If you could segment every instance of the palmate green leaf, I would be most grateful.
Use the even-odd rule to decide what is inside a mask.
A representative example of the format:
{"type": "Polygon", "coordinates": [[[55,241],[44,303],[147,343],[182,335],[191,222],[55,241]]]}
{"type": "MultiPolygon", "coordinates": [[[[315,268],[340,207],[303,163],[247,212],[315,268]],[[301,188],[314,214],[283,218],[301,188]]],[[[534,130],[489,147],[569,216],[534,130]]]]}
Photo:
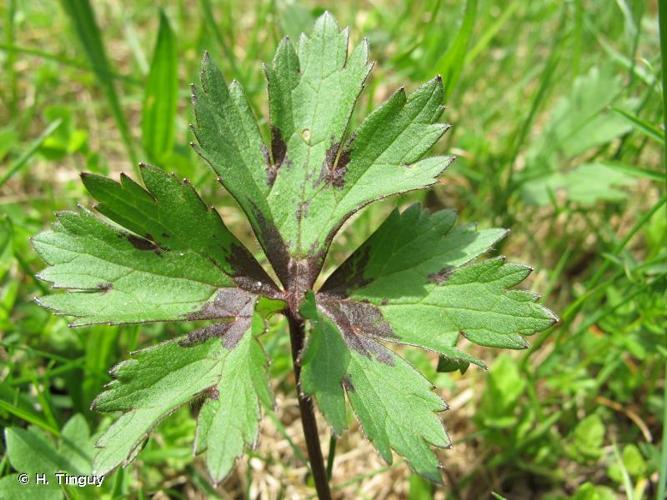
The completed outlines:
{"type": "MultiPolygon", "coordinates": [[[[198,454],[207,449],[207,465],[214,482],[220,482],[229,472],[236,458],[256,442],[260,415],[260,401],[267,406],[272,405],[266,370],[267,359],[252,332],[252,315],[229,323],[222,342],[216,338],[193,344],[198,339],[196,334],[189,337],[172,340],[135,353],[132,359],[116,366],[112,372],[115,379],[92,405],[101,412],[124,412],[101,437],[96,444],[100,449],[94,459],[94,470],[104,475],[119,465],[125,465],[133,459],[150,430],[160,421],[180,406],[200,395],[205,395],[206,399],[200,413],[195,450],[198,454]]],[[[256,318],[261,332],[262,319],[256,318]]]]}
{"type": "MultiPolygon", "coordinates": [[[[132,461],[151,429],[178,407],[202,397],[194,452],[206,451],[208,469],[216,484],[226,476],[238,456],[257,441],[260,405],[271,405],[265,355],[257,339],[269,314],[282,312],[298,325],[304,318],[309,326],[306,348],[293,358],[302,375],[299,387],[314,399],[337,434],[347,428],[347,400],[366,433],[385,459],[391,463],[393,451],[405,457],[416,472],[439,482],[439,461],[432,448],[449,446],[449,440],[437,413],[447,408],[428,381],[384,343],[406,344],[438,352],[447,366],[460,368],[483,363],[456,346],[460,336],[482,346],[520,348],[526,345],[523,336],[549,327],[556,319],[530,292],[513,289],[530,273],[530,268],[497,259],[474,261],[506,234],[505,230],[458,226],[452,210],[429,214],[417,206],[395,212],[316,291],[312,290],[334,234],[351,215],[376,199],[431,185],[451,161],[451,157],[423,157],[449,126],[438,121],[443,110],[443,84],[437,77],[408,94],[401,88],[354,129],[350,119],[371,68],[366,40],[348,49],[348,33],[326,12],[297,44],[283,39],[267,71],[271,137],[265,140],[239,83],[227,82],[207,54],[203,59],[200,84],[193,87],[197,151],[219,175],[219,179],[242,208],[284,289],[279,290],[261,266],[225,226],[215,210],[206,206],[189,184],[148,165],[141,168],[143,186],[123,175],[119,183],[96,175],[83,175],[83,183],[98,202],[95,209],[112,222],[102,220],[86,209],[62,213],[53,229],[34,237],[34,246],[49,265],[39,276],[66,292],[41,298],[41,303],[61,314],[75,317],[74,325],[175,321],[214,320],[185,336],[138,352],[112,372],[115,379],[94,402],[99,411],[121,413],[99,440],[93,467],[101,474],[132,461]]],[[[291,331],[302,342],[300,327],[291,331]]]]}
{"type": "Polygon", "coordinates": [[[366,40],[348,51],[348,32],[340,29],[331,15],[326,13],[318,19],[310,36],[302,36],[296,49],[288,38],[282,41],[271,64],[266,67],[271,121],[271,140],[268,146],[263,143],[249,107],[236,81],[227,86],[216,66],[206,56],[202,66],[201,88],[195,88],[193,96],[197,125],[194,130],[199,143],[198,152],[219,173],[221,181],[245,211],[262,246],[283,283],[290,282],[289,270],[299,267],[309,283],[314,281],[333,236],[347,218],[366,204],[383,197],[431,185],[452,160],[448,157],[421,158],[448,128],[437,121],[442,111],[443,87],[439,77],[429,82],[408,96],[402,88],[366,119],[356,131],[350,131],[350,116],[371,68],[366,40]]]}
{"type": "Polygon", "coordinates": [[[366,434],[387,461],[391,462],[391,449],[404,456],[417,472],[433,480],[439,480],[438,462],[428,445],[445,446],[444,429],[432,412],[445,408],[436,404],[437,397],[430,392],[431,386],[400,358],[382,345],[380,341],[409,344],[438,352],[454,363],[483,363],[455,347],[460,334],[478,345],[509,348],[526,347],[523,337],[552,325],[557,320],[552,313],[535,302],[536,297],[528,292],[510,289],[528,276],[530,268],[495,259],[470,263],[506,234],[505,230],[493,229],[478,231],[472,226],[456,227],[456,215],[451,210],[429,214],[416,205],[402,212],[394,211],[375,233],[330,276],[316,296],[309,297],[301,312],[311,325],[311,335],[303,359],[303,390],[316,398],[319,408],[337,434],[346,427],[345,393],[366,434]]]}

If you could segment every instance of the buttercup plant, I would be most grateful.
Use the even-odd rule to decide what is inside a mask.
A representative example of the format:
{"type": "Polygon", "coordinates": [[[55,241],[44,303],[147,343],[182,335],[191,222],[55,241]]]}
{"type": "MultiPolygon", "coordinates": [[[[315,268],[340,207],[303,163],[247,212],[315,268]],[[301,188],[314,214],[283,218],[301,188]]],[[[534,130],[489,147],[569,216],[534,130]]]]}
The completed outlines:
{"type": "Polygon", "coordinates": [[[104,474],[132,462],[153,427],[178,407],[203,396],[194,445],[195,453],[206,452],[206,463],[214,484],[230,472],[236,458],[257,441],[261,406],[273,406],[267,369],[268,359],[258,340],[270,315],[287,316],[302,421],[313,476],[320,498],[330,498],[314,413],[314,401],[335,434],[344,433],[354,415],[383,458],[391,464],[393,451],[404,457],[416,472],[434,481],[440,481],[439,461],[432,448],[451,444],[437,413],[447,408],[428,380],[384,344],[405,344],[437,352],[451,369],[484,364],[456,346],[461,337],[481,346],[516,349],[527,346],[523,336],[548,328],[557,320],[530,292],[512,289],[531,273],[527,266],[508,263],[502,258],[477,260],[507,232],[456,225],[456,215],[450,209],[430,214],[417,205],[393,213],[316,291],[314,287],[333,237],[349,217],[377,199],[431,186],[453,159],[448,156],[423,157],[449,127],[438,121],[443,109],[443,84],[438,76],[408,95],[401,88],[352,131],[349,119],[371,69],[366,40],[348,52],[348,30],[341,30],[328,12],[318,19],[312,33],[294,44],[285,37],[267,69],[271,139],[266,143],[239,83],[227,84],[207,54],[203,59],[200,84],[193,86],[195,148],[243,210],[278,280],[277,284],[225,225],[216,210],[204,204],[190,183],[153,166],[141,165],[141,184],[122,174],[119,182],[97,175],[81,174],[85,186],[98,203],[94,208],[113,225],[84,208],[59,214],[55,227],[34,237],[34,247],[49,265],[39,276],[66,292],[37,299],[46,308],[75,318],[73,325],[209,321],[189,334],[139,351],[111,371],[114,379],[92,405],[98,411],[120,413],[96,444],[95,473],[104,474]]]}

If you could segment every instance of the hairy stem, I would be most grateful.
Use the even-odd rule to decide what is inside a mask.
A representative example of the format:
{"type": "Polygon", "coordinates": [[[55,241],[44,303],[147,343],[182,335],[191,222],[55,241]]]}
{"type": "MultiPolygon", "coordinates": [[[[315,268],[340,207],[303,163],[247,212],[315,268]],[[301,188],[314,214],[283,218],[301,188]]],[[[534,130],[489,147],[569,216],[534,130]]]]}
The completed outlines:
{"type": "Polygon", "coordinates": [[[317,425],[312,400],[304,395],[301,390],[301,376],[300,357],[304,344],[305,334],[303,320],[297,316],[296,312],[290,311],[287,315],[289,325],[292,355],[300,413],[310,465],[317,493],[320,500],[328,500],[332,499],[321,449],[317,425]]]}

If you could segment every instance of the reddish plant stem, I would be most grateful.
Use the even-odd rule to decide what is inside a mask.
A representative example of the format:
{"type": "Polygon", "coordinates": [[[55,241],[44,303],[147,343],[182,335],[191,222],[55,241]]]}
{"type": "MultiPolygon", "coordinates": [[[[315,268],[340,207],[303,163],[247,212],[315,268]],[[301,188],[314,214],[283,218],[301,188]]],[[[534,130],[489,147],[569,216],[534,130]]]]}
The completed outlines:
{"type": "Polygon", "coordinates": [[[304,346],[305,333],[303,320],[294,311],[288,311],[287,316],[289,325],[292,357],[296,382],[296,386],[301,418],[311,470],[319,500],[331,500],[331,495],[322,453],[318,431],[312,400],[303,394],[301,388],[301,376],[300,356],[304,346]]]}

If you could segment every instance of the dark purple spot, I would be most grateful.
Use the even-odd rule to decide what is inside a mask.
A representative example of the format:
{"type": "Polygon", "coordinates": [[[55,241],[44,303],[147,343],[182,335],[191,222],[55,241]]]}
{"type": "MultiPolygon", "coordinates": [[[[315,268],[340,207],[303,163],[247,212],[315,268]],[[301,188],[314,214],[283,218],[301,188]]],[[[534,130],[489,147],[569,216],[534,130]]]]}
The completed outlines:
{"type": "Polygon", "coordinates": [[[250,292],[264,295],[275,298],[278,293],[273,281],[245,247],[237,244],[232,244],[230,248],[230,252],[228,256],[228,261],[232,268],[234,273],[233,277],[236,284],[241,288],[250,292]]]}
{"type": "Polygon", "coordinates": [[[326,152],[324,161],[322,165],[320,175],[315,184],[317,185],[323,182],[337,188],[344,188],[345,180],[345,176],[350,158],[351,150],[348,148],[341,149],[341,142],[331,144],[326,152]]]}
{"type": "Polygon", "coordinates": [[[301,203],[300,203],[297,209],[296,216],[297,220],[301,220],[307,216],[307,213],[310,206],[310,202],[306,201],[301,203]]]}
{"type": "Polygon", "coordinates": [[[113,288],[113,284],[109,282],[105,283],[98,283],[100,284],[96,285],[96,289],[104,293],[108,292],[109,291],[113,288]]]}
{"type": "Polygon", "coordinates": [[[244,335],[249,330],[253,316],[237,316],[234,320],[224,323],[218,323],[190,332],[186,338],[179,342],[180,347],[190,347],[205,342],[210,339],[216,337],[220,338],[224,347],[230,351],[237,345],[244,335]]]}
{"type": "Polygon", "coordinates": [[[372,357],[381,362],[390,365],[394,364],[393,356],[389,350],[374,340],[374,337],[393,341],[397,338],[390,325],[384,318],[380,310],[373,304],[349,300],[342,300],[337,297],[324,294],[318,294],[318,304],[327,315],[338,325],[348,346],[366,357],[372,357]]]}
{"type": "Polygon", "coordinates": [[[350,377],[346,375],[347,376],[344,376],[341,382],[342,385],[344,389],[348,392],[354,392],[355,388],[351,381],[350,377]]]}
{"type": "Polygon", "coordinates": [[[290,257],[287,244],[283,239],[278,230],[272,221],[268,221],[262,210],[253,203],[252,208],[252,212],[256,220],[259,227],[259,236],[264,250],[281,282],[285,285],[288,281],[288,268],[290,257]]]}
{"type": "Polygon", "coordinates": [[[271,128],[271,153],[274,164],[278,165],[282,164],[284,160],[286,155],[287,147],[285,142],[279,129],[275,126],[271,128]]]}
{"type": "Polygon", "coordinates": [[[252,316],[256,295],[246,291],[233,288],[222,288],[217,293],[213,301],[208,302],[199,310],[187,315],[186,319],[191,321],[200,320],[217,319],[235,317],[248,317],[252,316]]]}
{"type": "Polygon", "coordinates": [[[326,253],[327,245],[320,249],[315,244],[310,250],[306,257],[298,258],[290,255],[288,243],[284,239],[273,222],[268,220],[257,206],[253,205],[252,213],[256,219],[259,229],[259,238],[263,248],[272,266],[288,293],[288,301],[292,307],[296,307],[296,311],[306,290],[312,287],[320,272],[326,253]]]}
{"type": "Polygon", "coordinates": [[[251,326],[257,295],[245,291],[233,288],[226,288],[219,291],[212,302],[206,303],[202,309],[186,316],[188,320],[224,319],[229,320],[217,323],[192,331],[185,339],[180,342],[181,346],[188,347],[205,341],[213,337],[220,337],[224,347],[230,350],[234,348],[251,326]]]}
{"type": "Polygon", "coordinates": [[[205,342],[211,338],[216,337],[222,337],[229,329],[231,325],[231,321],[230,323],[217,323],[203,328],[197,329],[189,333],[186,338],[180,341],[179,344],[182,347],[190,347],[205,342]]]}
{"type": "Polygon", "coordinates": [[[428,277],[429,282],[434,283],[439,285],[447,281],[452,274],[455,269],[453,266],[446,266],[437,272],[429,274],[428,277]]]}
{"type": "Polygon", "coordinates": [[[271,129],[271,154],[269,159],[268,151],[264,153],[265,159],[267,162],[267,181],[270,186],[273,185],[278,174],[280,168],[286,159],[286,155],[287,147],[280,131],[277,127],[273,126],[271,129]]]}
{"type": "Polygon", "coordinates": [[[235,347],[250,328],[252,320],[252,316],[238,318],[235,322],[233,322],[227,332],[222,337],[222,341],[223,345],[226,349],[231,350],[235,347]]]}
{"type": "Polygon", "coordinates": [[[319,273],[318,263],[317,262],[318,256],[312,256],[304,259],[290,258],[288,265],[288,270],[287,281],[285,285],[287,292],[287,299],[289,306],[292,311],[298,311],[304,295],[307,290],[311,289],[319,273]]]}
{"type": "Polygon", "coordinates": [[[278,166],[274,164],[270,164],[267,168],[267,182],[269,186],[272,186],[275,182],[278,173],[279,165],[278,166]]]}
{"type": "Polygon", "coordinates": [[[134,235],[127,235],[126,238],[132,245],[135,248],[142,251],[156,251],[160,248],[153,242],[134,235]]]}

